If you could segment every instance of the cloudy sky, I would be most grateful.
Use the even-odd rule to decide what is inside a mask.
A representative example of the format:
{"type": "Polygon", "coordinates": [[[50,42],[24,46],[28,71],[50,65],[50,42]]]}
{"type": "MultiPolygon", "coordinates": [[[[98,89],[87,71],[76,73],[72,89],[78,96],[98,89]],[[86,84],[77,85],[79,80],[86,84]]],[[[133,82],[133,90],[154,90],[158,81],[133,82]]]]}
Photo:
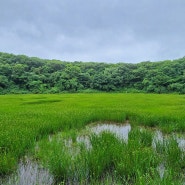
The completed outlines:
{"type": "Polygon", "coordinates": [[[17,54],[24,54],[30,56],[35,56],[43,58],[64,60],[69,61],[78,61],[115,62],[130,62],[134,63],[144,61],[155,61],[180,58],[185,56],[185,0],[94,0],[0,0],[0,51],[17,54]]]}

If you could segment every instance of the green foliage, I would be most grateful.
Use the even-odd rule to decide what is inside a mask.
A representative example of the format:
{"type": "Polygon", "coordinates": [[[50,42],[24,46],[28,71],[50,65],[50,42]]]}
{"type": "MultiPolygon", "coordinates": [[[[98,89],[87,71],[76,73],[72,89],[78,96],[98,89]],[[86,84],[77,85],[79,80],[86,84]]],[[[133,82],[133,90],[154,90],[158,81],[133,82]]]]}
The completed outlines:
{"type": "Polygon", "coordinates": [[[152,145],[153,135],[151,131],[147,130],[140,130],[136,128],[133,128],[130,133],[128,138],[128,142],[126,142],[117,137],[113,134],[109,132],[103,132],[98,135],[90,133],[86,133],[86,136],[89,140],[90,149],[82,143],[78,143],[76,139],[81,133],[81,131],[71,131],[61,132],[52,136],[52,140],[44,139],[37,143],[38,150],[34,150],[35,157],[40,159],[42,163],[46,167],[48,167],[55,177],[58,182],[62,182],[68,184],[128,184],[132,185],[149,184],[182,184],[183,180],[184,160],[184,152],[179,149],[175,140],[171,139],[168,140],[168,147],[165,142],[160,144],[164,149],[164,153],[159,153],[155,151],[152,145]]]}
{"type": "MultiPolygon", "coordinates": [[[[14,169],[18,159],[26,153],[33,146],[35,142],[51,134],[53,134],[59,131],[68,132],[72,129],[77,130],[84,128],[84,126],[91,122],[102,121],[117,122],[122,123],[128,118],[133,125],[141,125],[160,128],[164,131],[169,133],[174,131],[185,132],[185,99],[184,95],[161,95],[151,94],[107,93],[91,93],[89,94],[82,94],[36,95],[4,95],[0,96],[0,175],[10,173],[14,169]]],[[[129,136],[135,140],[134,144],[142,146],[150,146],[151,142],[151,138],[150,133],[135,131],[129,136]],[[139,139],[135,136],[139,134],[139,139]]],[[[169,150],[170,155],[176,155],[173,150],[169,150]]],[[[177,146],[174,142],[174,148],[177,146]]],[[[74,141],[76,136],[74,135],[74,141]]],[[[105,161],[105,167],[107,164],[105,161]]]]}
{"type": "Polygon", "coordinates": [[[72,92],[79,92],[83,90],[90,89],[93,91],[103,91],[107,92],[114,91],[121,91],[124,89],[132,89],[132,92],[140,92],[138,91],[153,93],[169,93],[173,92],[183,94],[185,93],[185,58],[172,61],[154,62],[144,62],[136,64],[131,64],[121,63],[115,64],[97,63],[91,62],[87,63],[83,62],[68,62],[52,60],[45,60],[33,57],[29,57],[22,55],[15,55],[0,52],[0,94],[13,93],[49,93],[72,92]]]}

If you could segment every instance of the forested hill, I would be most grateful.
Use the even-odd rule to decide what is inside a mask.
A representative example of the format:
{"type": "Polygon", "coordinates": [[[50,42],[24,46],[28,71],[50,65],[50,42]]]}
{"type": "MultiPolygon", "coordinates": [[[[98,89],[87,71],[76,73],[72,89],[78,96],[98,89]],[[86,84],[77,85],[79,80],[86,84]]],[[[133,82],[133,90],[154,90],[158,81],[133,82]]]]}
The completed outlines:
{"type": "Polygon", "coordinates": [[[143,62],[136,64],[131,64],[121,63],[113,64],[89,62],[66,62],[62,61],[41,59],[34,57],[29,57],[22,55],[14,55],[0,52],[0,94],[13,93],[49,93],[72,92],[111,91],[136,91],[158,93],[168,93],[175,92],[183,94],[185,93],[185,58],[183,58],[171,61],[151,62],[143,62]]]}

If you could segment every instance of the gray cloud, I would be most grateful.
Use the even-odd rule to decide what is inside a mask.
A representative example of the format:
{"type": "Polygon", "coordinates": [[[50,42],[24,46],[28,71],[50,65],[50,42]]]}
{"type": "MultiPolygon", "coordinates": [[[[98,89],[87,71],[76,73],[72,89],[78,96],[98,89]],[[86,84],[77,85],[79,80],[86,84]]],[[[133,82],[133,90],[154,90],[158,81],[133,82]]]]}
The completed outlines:
{"type": "Polygon", "coordinates": [[[149,60],[153,61],[178,58],[184,56],[185,40],[184,34],[185,30],[185,0],[142,0],[138,1],[130,0],[64,0],[54,0],[2,0],[0,3],[0,51],[18,54],[25,54],[31,56],[36,56],[44,58],[57,59],[72,61],[92,61],[115,62],[137,62],[149,60]]]}

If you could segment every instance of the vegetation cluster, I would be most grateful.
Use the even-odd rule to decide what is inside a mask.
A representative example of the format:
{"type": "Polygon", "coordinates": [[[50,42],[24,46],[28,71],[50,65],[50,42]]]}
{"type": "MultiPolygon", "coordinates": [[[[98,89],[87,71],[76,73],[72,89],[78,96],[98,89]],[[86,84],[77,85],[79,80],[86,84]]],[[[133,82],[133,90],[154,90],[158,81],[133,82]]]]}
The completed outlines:
{"type": "Polygon", "coordinates": [[[67,133],[61,133],[52,137],[49,142],[48,139],[41,140],[38,144],[38,148],[34,153],[35,156],[40,159],[45,167],[49,168],[50,172],[54,175],[56,182],[67,184],[105,184],[109,185],[113,184],[122,185],[120,184],[131,185],[158,184],[165,185],[172,184],[181,185],[185,179],[184,175],[185,159],[185,153],[179,148],[176,140],[172,137],[166,140],[157,141],[155,148],[152,147],[154,134],[151,130],[141,130],[137,128],[133,128],[129,134],[128,141],[121,140],[119,137],[109,132],[104,131],[98,135],[94,134],[90,134],[88,137],[90,141],[91,148],[87,148],[85,142],[78,142],[79,130],[78,132],[72,131],[67,133]],[[66,143],[71,140],[71,143],[66,143]]]}
{"type": "Polygon", "coordinates": [[[69,173],[76,173],[76,180],[98,181],[104,178],[115,177],[118,182],[128,182],[128,184],[136,184],[136,182],[145,182],[149,179],[154,182],[160,181],[159,175],[156,171],[156,168],[164,158],[167,171],[164,184],[169,184],[174,181],[181,182],[183,178],[184,170],[184,152],[180,151],[176,142],[172,140],[170,143],[158,144],[156,154],[151,147],[151,133],[141,133],[133,128],[127,144],[119,141],[111,135],[105,134],[91,138],[91,142],[94,148],[90,153],[81,146],[79,151],[83,155],[74,155],[74,163],[71,163],[70,155],[62,144],[66,138],[73,138],[75,148],[77,133],[90,123],[99,121],[104,123],[105,121],[112,122],[123,123],[129,118],[132,128],[138,125],[153,128],[158,128],[165,133],[178,132],[183,135],[185,131],[185,99],[184,95],[161,94],[113,93],[100,93],[82,94],[76,93],[70,94],[10,95],[0,95],[0,102],[0,179],[16,170],[17,164],[22,157],[33,152],[37,142],[40,149],[34,153],[35,159],[41,161],[59,181],[66,181],[71,180],[69,173]],[[52,143],[47,140],[49,136],[55,137],[60,131],[62,133],[61,142],[54,138],[52,143]],[[75,170],[81,165],[86,165],[83,169],[75,170]],[[106,177],[107,173],[114,176],[106,177]],[[69,163],[74,165],[69,168],[69,163]],[[140,158],[144,159],[142,161],[138,160],[140,158]],[[98,161],[103,162],[98,165],[98,161]],[[116,153],[122,154],[117,156],[116,153]],[[78,159],[81,163],[77,163],[78,159]],[[125,173],[125,176],[120,175],[125,173]]]}
{"type": "Polygon", "coordinates": [[[72,92],[90,92],[101,91],[138,92],[161,93],[169,93],[174,92],[184,94],[185,92],[185,58],[178,59],[172,61],[168,60],[159,62],[143,62],[136,64],[119,63],[115,64],[88,62],[69,62],[54,60],[41,59],[33,57],[29,57],[22,55],[14,55],[0,52],[0,94],[15,93],[49,93],[72,92]]]}

